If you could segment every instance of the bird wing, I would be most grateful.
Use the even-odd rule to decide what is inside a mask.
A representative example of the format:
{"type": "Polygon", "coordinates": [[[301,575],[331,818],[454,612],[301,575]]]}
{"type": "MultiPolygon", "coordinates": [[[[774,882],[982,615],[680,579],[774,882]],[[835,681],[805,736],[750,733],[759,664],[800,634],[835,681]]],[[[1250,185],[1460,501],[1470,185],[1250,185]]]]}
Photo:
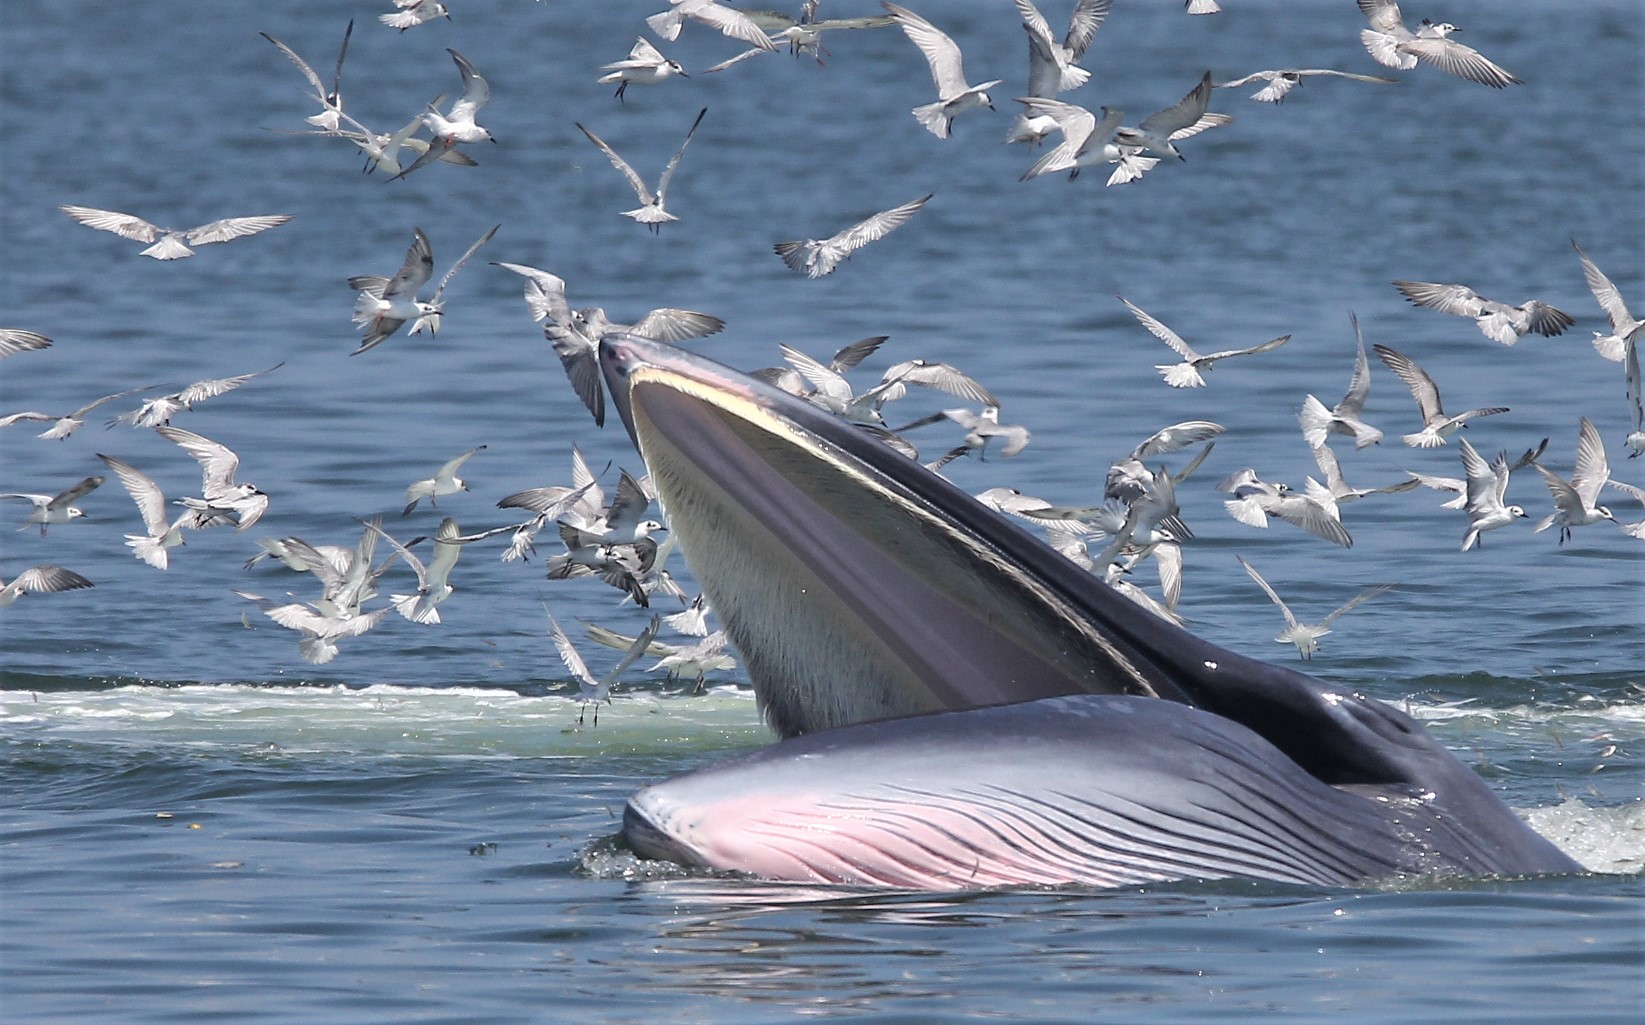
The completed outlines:
{"type": "MultiPolygon", "coordinates": [[[[1000,405],[999,401],[977,381],[951,365],[944,363],[915,360],[891,367],[881,384],[916,384],[972,401],[995,407],[1000,405]]],[[[899,396],[885,394],[884,399],[889,400],[899,396]]]]}
{"type": "Polygon", "coordinates": [[[707,111],[706,107],[700,110],[680,147],[665,168],[659,180],[657,195],[657,205],[666,206],[666,193],[670,182],[687,146],[691,140],[707,111]]]}
{"type": "Polygon", "coordinates": [[[1389,77],[1346,72],[1330,69],[1292,69],[1290,73],[1302,77],[1315,77],[1324,76],[1344,78],[1362,82],[1384,84],[1397,84],[1397,79],[1389,77]]]}
{"type": "Polygon", "coordinates": [[[722,330],[726,323],[720,318],[700,312],[671,308],[658,308],[650,311],[628,329],[633,333],[660,341],[672,343],[709,336],[722,330]]]}
{"type": "Polygon", "coordinates": [[[442,478],[454,476],[461,466],[479,452],[486,449],[487,445],[482,444],[473,448],[443,464],[437,473],[435,477],[442,478]]]}
{"type": "Polygon", "coordinates": [[[1174,138],[1176,132],[1196,126],[1206,111],[1213,87],[1210,74],[1208,70],[1197,85],[1175,104],[1145,118],[1138,127],[1145,132],[1155,132],[1161,136],[1174,138]]]}
{"type": "Polygon", "coordinates": [[[493,237],[500,228],[500,222],[474,242],[443,276],[437,286],[431,301],[437,305],[447,285],[475,253],[493,237]]]}
{"type": "Polygon", "coordinates": [[[1368,18],[1370,26],[1380,32],[1400,32],[1409,34],[1404,27],[1398,3],[1393,0],[1357,0],[1361,12],[1368,18]]]}
{"type": "Polygon", "coordinates": [[[413,297],[432,276],[433,265],[431,244],[421,228],[417,226],[414,230],[414,239],[408,250],[402,266],[384,288],[380,297],[385,298],[404,295],[413,297]]]}
{"type": "Polygon", "coordinates": [[[85,415],[102,405],[115,399],[131,394],[147,390],[156,386],[145,386],[125,390],[102,397],[74,411],[69,418],[77,420],[83,419],[85,415]]]}
{"type": "Polygon", "coordinates": [[[34,351],[50,347],[52,343],[50,339],[36,332],[13,328],[0,328],[0,359],[24,351],[34,351]]]}
{"type": "Polygon", "coordinates": [[[1532,463],[1535,468],[1543,478],[1557,508],[1575,519],[1586,511],[1581,495],[1567,481],[1545,468],[1539,463],[1532,463]]]}
{"type": "Polygon", "coordinates": [[[251,379],[271,372],[284,365],[284,361],[265,370],[226,378],[199,381],[178,392],[172,397],[181,405],[186,406],[215,397],[238,388],[251,379]]]}
{"type": "Polygon", "coordinates": [[[544,333],[558,357],[574,391],[594,418],[598,426],[603,426],[604,410],[604,394],[601,374],[595,344],[575,329],[552,322],[544,325],[544,333]]]}
{"type": "Polygon", "coordinates": [[[776,51],[776,45],[763,29],[745,12],[715,3],[707,3],[694,8],[690,13],[691,17],[729,37],[746,42],[762,50],[776,51]]]}
{"type": "Polygon", "coordinates": [[[1394,285],[1412,304],[1429,308],[1450,314],[1477,318],[1483,313],[1487,300],[1466,285],[1405,281],[1393,281],[1394,285]]]}
{"type": "Polygon", "coordinates": [[[562,662],[578,681],[593,689],[600,685],[592,676],[583,659],[552,615],[548,614],[550,633],[551,638],[562,662]]]}
{"type": "Polygon", "coordinates": [[[1347,415],[1356,419],[1361,416],[1367,399],[1370,385],[1370,372],[1362,332],[1356,315],[1350,311],[1350,318],[1356,334],[1357,351],[1355,369],[1347,392],[1341,402],[1336,405],[1334,412],[1337,416],[1347,415]]]}
{"type": "Polygon", "coordinates": [[[82,575],[62,567],[53,565],[39,565],[23,571],[8,585],[8,589],[19,591],[30,591],[38,593],[53,592],[93,587],[93,583],[82,575]]]}
{"type": "Polygon", "coordinates": [[[123,460],[99,453],[97,457],[114,472],[134,501],[145,523],[145,528],[151,536],[159,536],[165,533],[168,527],[164,494],[155,481],[123,460]]]}
{"type": "Polygon", "coordinates": [[[52,497],[46,504],[47,509],[52,510],[64,508],[72,505],[74,501],[100,487],[105,480],[104,476],[88,476],[75,484],[52,497]]]}
{"type": "Polygon", "coordinates": [[[526,278],[527,282],[524,289],[524,298],[534,320],[540,322],[549,319],[561,324],[569,323],[571,312],[567,299],[564,280],[556,275],[527,265],[493,261],[493,265],[509,270],[526,278]]]}
{"type": "Polygon", "coordinates": [[[231,484],[238,467],[238,457],[233,451],[221,444],[189,431],[171,426],[161,426],[154,428],[158,434],[181,447],[202,466],[205,491],[209,493],[215,488],[231,484]]]}
{"type": "Polygon", "coordinates": [[[1063,41],[1076,61],[1082,58],[1107,16],[1113,0],[1078,0],[1071,16],[1069,29],[1063,41]]]}
{"type": "Polygon", "coordinates": [[[1208,363],[1236,356],[1256,354],[1277,348],[1286,343],[1292,337],[1288,334],[1249,348],[1233,350],[1226,350],[1206,355],[1201,359],[1208,363]]]}
{"type": "MultiPolygon", "coordinates": [[[[325,105],[327,98],[327,92],[320,78],[310,65],[286,44],[265,32],[259,32],[261,36],[277,47],[300,71],[308,81],[318,101],[325,105]]],[[[339,62],[339,73],[340,75],[341,56],[339,62]]],[[[347,39],[345,35],[345,51],[347,39]]]]}
{"type": "Polygon", "coordinates": [[[461,75],[463,93],[450,109],[448,116],[449,120],[461,120],[472,121],[477,111],[489,101],[489,84],[475,69],[470,61],[453,49],[447,48],[461,75]]]}
{"type": "Polygon", "coordinates": [[[833,237],[829,242],[843,248],[847,254],[883,237],[904,224],[931,199],[933,194],[928,193],[918,199],[875,214],[855,224],[833,237]]]}
{"type": "Polygon", "coordinates": [[[786,345],[780,345],[779,349],[785,359],[823,396],[843,402],[849,402],[852,397],[852,390],[849,383],[839,374],[802,351],[786,345]]]}
{"type": "Polygon", "coordinates": [[[660,629],[661,616],[653,615],[646,628],[632,640],[621,659],[599,682],[599,687],[609,687],[637,660],[648,652],[660,629]]]}
{"type": "Polygon", "coordinates": [[[1573,488],[1582,498],[1587,509],[1596,505],[1600,491],[1609,479],[1610,471],[1602,439],[1591,421],[1583,416],[1580,421],[1579,440],[1575,465],[1570,482],[1573,488]]]}
{"type": "Polygon", "coordinates": [[[1147,438],[1132,451],[1132,458],[1140,460],[1177,451],[1191,444],[1211,439],[1221,434],[1226,429],[1221,425],[1207,421],[1187,421],[1166,426],[1147,438]]]}
{"type": "Polygon", "coordinates": [[[874,353],[890,336],[872,336],[849,344],[836,351],[828,365],[830,369],[841,373],[855,368],[868,356],[874,353]]]}
{"type": "Polygon", "coordinates": [[[1575,323],[1574,318],[1565,312],[1540,300],[1529,300],[1518,309],[1526,316],[1527,330],[1548,337],[1558,336],[1575,323]]]}
{"type": "Polygon", "coordinates": [[[1299,625],[1293,613],[1277,593],[1259,573],[1241,556],[1235,556],[1248,574],[1259,586],[1269,598],[1281,611],[1289,626],[1294,628],[1299,625]]]}
{"type": "Polygon", "coordinates": [[[1437,386],[1429,375],[1406,356],[1382,344],[1372,346],[1382,361],[1407,387],[1416,401],[1425,424],[1437,418],[1443,418],[1444,414],[1437,386]]]}
{"type": "Polygon", "coordinates": [[[1363,602],[1394,588],[1394,584],[1383,584],[1366,589],[1321,619],[1316,626],[1325,627],[1339,617],[1363,602]]]}
{"type": "Polygon", "coordinates": [[[961,52],[954,40],[921,16],[906,8],[892,3],[883,3],[884,7],[897,21],[907,36],[921,51],[927,60],[939,98],[946,99],[964,92],[968,87],[963,69],[961,52]]]}
{"type": "Polygon", "coordinates": [[[1586,282],[1598,304],[1604,309],[1611,322],[1613,332],[1619,333],[1634,326],[1635,320],[1627,308],[1617,287],[1597,266],[1573,239],[1572,244],[1581,261],[1586,282]]]}
{"type": "Polygon", "coordinates": [[[111,232],[131,240],[152,244],[164,230],[136,216],[124,213],[72,205],[63,205],[59,209],[80,223],[99,230],[111,232]]]}
{"type": "Polygon", "coordinates": [[[1491,61],[1472,48],[1444,37],[1416,37],[1398,42],[1397,50],[1427,61],[1443,71],[1469,81],[1499,89],[1511,84],[1522,83],[1519,79],[1491,61]]]}
{"type": "Polygon", "coordinates": [[[258,215],[220,219],[188,230],[184,235],[190,245],[201,245],[217,243],[262,232],[285,223],[292,219],[292,215],[258,215]]]}
{"type": "Polygon", "coordinates": [[[616,169],[622,173],[642,203],[648,205],[653,204],[656,200],[645,183],[635,171],[608,143],[579,123],[575,124],[595,146],[601,150],[616,169]]]}
{"type": "Polygon", "coordinates": [[[1147,330],[1186,360],[1191,362],[1202,358],[1182,338],[1160,321],[1122,297],[1117,296],[1147,330]]]}

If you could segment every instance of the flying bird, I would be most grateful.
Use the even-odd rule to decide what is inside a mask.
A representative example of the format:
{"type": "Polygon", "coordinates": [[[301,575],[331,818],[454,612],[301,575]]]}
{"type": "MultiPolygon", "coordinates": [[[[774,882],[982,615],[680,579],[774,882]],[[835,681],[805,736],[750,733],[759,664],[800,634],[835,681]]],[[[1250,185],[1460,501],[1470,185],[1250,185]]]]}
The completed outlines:
{"type": "Polygon", "coordinates": [[[1483,547],[1482,534],[1506,526],[1528,515],[1522,507],[1506,503],[1506,491],[1510,472],[1505,453],[1501,453],[1488,464],[1478,453],[1467,439],[1459,439],[1465,477],[1464,492],[1464,507],[1470,520],[1460,550],[1467,551],[1476,545],[1483,547]]]}
{"type": "Polygon", "coordinates": [[[1557,524],[1560,528],[1559,543],[1569,540],[1573,528],[1615,519],[1608,507],[1598,504],[1599,494],[1610,479],[1609,466],[1602,440],[1592,422],[1584,416],[1580,420],[1579,439],[1574,470],[1568,481],[1537,463],[1533,463],[1548,488],[1556,506],[1555,511],[1537,523],[1533,532],[1541,532],[1557,524]]]}
{"type": "Polygon", "coordinates": [[[549,272],[523,264],[493,262],[498,266],[525,277],[524,298],[533,319],[543,325],[544,335],[554,349],[573,388],[600,427],[604,422],[604,388],[598,360],[598,345],[607,334],[626,333],[673,343],[714,335],[726,326],[721,318],[701,312],[666,307],[653,309],[633,324],[613,323],[601,306],[573,310],[567,298],[565,280],[549,272]]]}
{"type": "Polygon", "coordinates": [[[202,495],[200,499],[186,498],[181,501],[198,514],[189,526],[198,528],[216,522],[222,513],[231,513],[239,531],[248,528],[265,513],[270,498],[255,485],[233,480],[240,464],[237,454],[225,446],[195,433],[171,426],[155,427],[156,433],[183,448],[202,467],[202,495]]]}
{"type": "Polygon", "coordinates": [[[1420,431],[1401,436],[1404,442],[1413,447],[1429,448],[1445,444],[1445,438],[1471,419],[1508,412],[1508,407],[1492,407],[1473,409],[1450,417],[1444,412],[1437,386],[1430,375],[1406,356],[1382,344],[1375,344],[1374,348],[1382,362],[1404,382],[1418,405],[1424,424],[1420,431]]]}
{"type": "Polygon", "coordinates": [[[1598,267],[1573,239],[1572,245],[1580,258],[1586,282],[1596,301],[1605,312],[1610,322],[1611,330],[1608,334],[1594,330],[1593,345],[1602,357],[1615,362],[1625,362],[1625,349],[1631,345],[1630,338],[1637,340],[1642,321],[1632,315],[1624,301],[1618,288],[1598,267]]]}
{"type": "Polygon", "coordinates": [[[462,94],[443,115],[434,104],[422,116],[422,122],[430,131],[433,137],[427,150],[409,166],[388,180],[393,181],[403,178],[428,163],[452,151],[455,146],[486,141],[497,143],[490,131],[476,122],[477,113],[489,100],[490,93],[488,81],[479,74],[469,60],[453,49],[446,48],[460,72],[462,94]]]}
{"type": "Polygon", "coordinates": [[[1305,439],[1310,446],[1324,445],[1328,433],[1337,433],[1354,438],[1356,450],[1379,442],[1383,435],[1382,431],[1364,422],[1362,416],[1370,385],[1370,371],[1362,334],[1356,314],[1349,313],[1356,334],[1357,350],[1355,367],[1348,390],[1343,399],[1328,411],[1314,395],[1307,396],[1299,416],[1305,439]]]}
{"type": "Polygon", "coordinates": [[[223,242],[259,233],[285,223],[292,219],[291,215],[262,215],[222,219],[189,229],[162,228],[131,214],[72,205],[64,205],[59,208],[77,222],[93,228],[113,233],[127,239],[151,244],[139,254],[159,260],[174,260],[195,255],[189,247],[223,242]]]}
{"type": "Polygon", "coordinates": [[[985,106],[994,109],[987,90],[1004,80],[993,80],[974,86],[967,83],[963,68],[961,51],[955,41],[923,17],[900,5],[884,2],[883,6],[902,28],[906,35],[921,51],[928,63],[938,95],[938,101],[914,108],[912,113],[928,130],[941,139],[949,138],[952,120],[965,111],[985,106]]]}
{"type": "Polygon", "coordinates": [[[106,479],[102,476],[88,476],[70,487],[54,495],[27,493],[12,493],[0,494],[0,499],[21,499],[29,501],[32,506],[29,516],[20,530],[35,524],[39,525],[41,537],[46,536],[49,525],[62,524],[85,516],[85,512],[72,503],[99,487],[106,479]]]}
{"type": "Polygon", "coordinates": [[[70,436],[84,424],[85,417],[92,411],[106,403],[125,396],[150,389],[155,386],[146,386],[126,390],[103,396],[67,414],[61,416],[35,411],[24,411],[0,417],[0,429],[21,422],[49,422],[53,425],[37,436],[47,440],[63,440],[70,436]]]}
{"type": "Polygon", "coordinates": [[[1369,19],[1369,27],[1360,31],[1361,40],[1372,57],[1383,65],[1409,71],[1423,60],[1445,72],[1469,81],[1499,89],[1521,81],[1473,49],[1448,37],[1461,29],[1449,22],[1435,23],[1425,18],[1415,33],[1404,25],[1398,3],[1393,0],[1358,0],[1359,9],[1369,19]]]}
{"type": "Polygon", "coordinates": [[[1113,0],[1078,0],[1071,15],[1069,29],[1060,41],[1055,38],[1047,20],[1031,0],[1015,0],[1029,43],[1029,96],[1048,97],[1083,86],[1089,79],[1090,73],[1078,65],[1109,12],[1113,0]]]}
{"type": "MultiPolygon", "coordinates": [[[[1040,157],[1018,180],[1026,180],[1045,174],[1068,170],[1070,180],[1078,177],[1082,168],[1099,164],[1121,162],[1141,153],[1139,148],[1121,146],[1113,140],[1123,114],[1122,110],[1106,107],[1101,108],[1101,119],[1083,107],[1055,99],[1038,99],[1029,97],[1016,100],[1026,105],[1030,113],[1051,118],[1055,130],[1062,131],[1063,141],[1040,157]]],[[[1157,158],[1143,157],[1149,165],[1125,175],[1130,181],[1154,165],[1157,158]]]]}
{"type": "Polygon", "coordinates": [[[413,482],[406,490],[406,503],[402,516],[409,515],[423,498],[428,498],[431,506],[436,505],[435,498],[470,491],[466,482],[456,476],[461,467],[478,452],[485,450],[487,446],[482,444],[473,448],[443,464],[433,477],[413,482]]]}
{"type": "Polygon", "coordinates": [[[1121,126],[1115,130],[1115,141],[1122,145],[1136,148],[1155,157],[1176,157],[1180,162],[1187,159],[1175,146],[1175,142],[1194,136],[1209,129],[1230,123],[1234,120],[1230,115],[1206,111],[1212,92],[1211,74],[1207,70],[1199,83],[1174,105],[1150,115],[1135,127],[1121,126]]]}
{"type": "Polygon", "coordinates": [[[201,380],[178,391],[146,401],[138,408],[119,415],[108,421],[108,427],[120,424],[146,428],[168,424],[173,416],[192,409],[195,404],[236,389],[256,377],[270,373],[284,365],[283,361],[266,370],[219,379],[201,380]]]}
{"type": "MultiPolygon", "coordinates": [[[[1143,498],[1154,486],[1156,474],[1146,466],[1144,461],[1159,455],[1169,454],[1196,443],[1213,439],[1224,432],[1224,426],[1210,421],[1196,420],[1172,424],[1155,432],[1136,446],[1128,456],[1111,464],[1105,478],[1104,497],[1130,504],[1143,498]]],[[[1207,446],[1175,479],[1180,482],[1195,470],[1211,447],[1207,446]]]]}
{"type": "Polygon", "coordinates": [[[666,166],[659,179],[657,190],[654,195],[634,169],[607,143],[580,123],[576,125],[606,156],[617,170],[622,173],[637,195],[642,205],[638,208],[621,213],[647,226],[654,234],[659,233],[661,224],[680,219],[666,210],[666,195],[669,184],[688,144],[708,109],[704,107],[698,114],[679,149],[666,166]]]}
{"type": "Polygon", "coordinates": [[[647,24],[659,37],[670,42],[677,40],[684,22],[689,19],[708,26],[731,38],[743,41],[763,50],[776,51],[776,45],[747,12],[718,3],[713,0],[669,0],[670,9],[647,17],[647,24]]]}
{"type": "Polygon", "coordinates": [[[1214,88],[1238,88],[1261,80],[1267,84],[1249,97],[1254,101],[1281,104],[1290,92],[1300,84],[1304,78],[1328,76],[1379,84],[1394,84],[1398,81],[1392,78],[1345,72],[1328,69],[1278,69],[1260,71],[1232,80],[1215,84],[1214,88]]]}
{"type": "Polygon", "coordinates": [[[93,587],[93,583],[78,573],[57,565],[38,565],[25,570],[9,582],[0,581],[0,607],[10,606],[26,593],[52,593],[93,587]]]}
{"type": "Polygon", "coordinates": [[[400,30],[402,33],[411,27],[415,27],[440,18],[451,19],[445,5],[437,0],[392,0],[397,10],[379,15],[379,21],[386,26],[400,30]]]}
{"type": "Polygon", "coordinates": [[[1516,306],[1484,298],[1465,285],[1404,281],[1394,281],[1394,285],[1412,304],[1450,314],[1473,318],[1487,338],[1506,346],[1512,346],[1526,333],[1533,332],[1549,337],[1560,335],[1575,322],[1567,313],[1539,300],[1531,300],[1516,306]]]}
{"type": "Polygon", "coordinates": [[[1316,623],[1308,624],[1300,623],[1287,605],[1261,575],[1242,556],[1235,556],[1248,574],[1281,611],[1288,627],[1274,639],[1278,642],[1295,644],[1303,660],[1311,660],[1312,656],[1319,648],[1318,639],[1331,632],[1329,626],[1332,622],[1361,603],[1393,588],[1392,584],[1379,585],[1361,592],[1316,623]]]}
{"type": "Polygon", "coordinates": [[[123,460],[99,453],[97,457],[114,472],[135,503],[143,519],[147,534],[125,534],[126,545],[133,549],[133,555],[155,569],[166,570],[169,565],[169,549],[184,544],[182,530],[196,520],[196,511],[188,508],[174,520],[168,521],[164,494],[154,480],[123,460]]]}
{"type": "Polygon", "coordinates": [[[1197,353],[1178,335],[1160,321],[1122,297],[1116,296],[1148,331],[1182,357],[1181,363],[1155,366],[1167,384],[1176,388],[1191,388],[1202,387],[1206,384],[1201,372],[1209,372],[1216,362],[1232,357],[1256,354],[1278,348],[1289,340],[1290,334],[1272,339],[1259,345],[1244,349],[1226,350],[1204,355],[1197,353]]]}
{"type": "Polygon", "coordinates": [[[286,44],[265,32],[258,33],[276,47],[296,66],[306,79],[312,91],[312,98],[322,106],[321,111],[304,119],[310,124],[321,130],[334,132],[339,130],[343,104],[340,88],[341,72],[355,22],[351,19],[347,24],[336,62],[330,86],[326,86],[313,68],[286,44]]]}
{"type": "MultiPolygon", "coordinates": [[[[649,649],[660,628],[660,617],[653,616],[645,630],[630,641],[621,660],[603,677],[596,680],[581,656],[550,612],[548,616],[551,639],[562,662],[579,685],[578,701],[585,707],[591,703],[594,707],[593,726],[598,725],[598,707],[601,702],[610,703],[610,690],[622,674],[649,649]]],[[[580,711],[577,723],[582,724],[584,712],[580,711]]]]}
{"type": "Polygon", "coordinates": [[[414,321],[409,333],[418,334],[426,325],[432,334],[437,334],[443,315],[443,292],[449,283],[478,249],[488,242],[500,227],[500,223],[478,239],[442,277],[432,298],[426,302],[416,299],[417,293],[432,275],[433,264],[431,244],[420,228],[414,228],[414,238],[402,266],[392,279],[368,275],[348,278],[348,286],[360,292],[354,308],[353,323],[365,333],[361,343],[350,355],[357,355],[380,344],[393,334],[408,320],[414,321]]]}
{"type": "Polygon", "coordinates": [[[596,81],[603,84],[617,83],[615,97],[622,101],[629,84],[649,85],[657,83],[675,75],[689,77],[679,63],[666,57],[651,43],[640,36],[625,59],[602,65],[600,70],[608,72],[596,81]]]}
{"type": "Polygon", "coordinates": [[[933,194],[929,193],[917,199],[873,215],[826,239],[809,239],[776,243],[773,247],[775,252],[791,270],[804,273],[814,279],[831,273],[841,261],[849,259],[855,251],[884,237],[904,224],[931,199],[933,194]]]}

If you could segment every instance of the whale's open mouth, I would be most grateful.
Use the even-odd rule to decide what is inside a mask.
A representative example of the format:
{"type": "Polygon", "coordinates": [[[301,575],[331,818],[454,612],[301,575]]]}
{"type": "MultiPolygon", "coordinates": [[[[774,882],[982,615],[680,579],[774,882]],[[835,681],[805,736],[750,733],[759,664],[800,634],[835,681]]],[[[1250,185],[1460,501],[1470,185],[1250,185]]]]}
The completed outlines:
{"type": "Polygon", "coordinates": [[[787,741],[765,753],[652,786],[632,800],[624,829],[636,852],[689,864],[786,878],[902,885],[951,885],[963,875],[1000,882],[1233,875],[1342,881],[1397,871],[1550,871],[1575,867],[1516,818],[1481,781],[1409,718],[1383,703],[1217,647],[1147,612],[918,463],[808,402],[668,344],[627,335],[606,337],[599,356],[614,402],[647,464],[682,552],[743,658],[765,716],[787,741]],[[1382,853],[1315,874],[1307,867],[1343,845],[1331,829],[1358,833],[1382,853]],[[1074,715],[1105,730],[1078,728],[1053,750],[1020,729],[1024,720],[1050,725],[1074,715]],[[1143,867],[1135,877],[1111,869],[1115,843],[1143,867]],[[818,776],[850,777],[846,789],[817,790],[818,776]],[[1265,867],[1264,850],[1279,849],[1285,871],[1265,867]],[[1078,777],[1080,793],[1059,791],[1058,780],[1078,777]],[[990,739],[1008,728],[1016,740],[1001,747],[990,739]],[[1281,814],[1272,793],[1301,806],[1281,814]],[[1095,696],[1073,706],[1048,699],[1095,696]]]}

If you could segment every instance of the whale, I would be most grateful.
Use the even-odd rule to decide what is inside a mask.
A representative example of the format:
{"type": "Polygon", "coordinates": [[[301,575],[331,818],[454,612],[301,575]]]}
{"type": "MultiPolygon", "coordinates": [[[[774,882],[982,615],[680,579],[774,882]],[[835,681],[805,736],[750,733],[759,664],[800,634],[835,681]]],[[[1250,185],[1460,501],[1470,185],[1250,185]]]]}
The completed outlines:
{"type": "Polygon", "coordinates": [[[602,340],[598,359],[614,405],[645,462],[681,553],[742,656],[760,711],[780,739],[753,753],[648,785],[626,802],[621,839],[639,857],[781,881],[940,890],[1049,885],[1119,886],[1154,881],[1236,879],[1341,886],[1396,878],[1571,873],[1581,867],[1523,821],[1472,771],[1409,716],[1376,698],[1217,646],[1141,608],[1019,527],[863,429],[736,369],[664,342],[619,333],[602,340]]]}

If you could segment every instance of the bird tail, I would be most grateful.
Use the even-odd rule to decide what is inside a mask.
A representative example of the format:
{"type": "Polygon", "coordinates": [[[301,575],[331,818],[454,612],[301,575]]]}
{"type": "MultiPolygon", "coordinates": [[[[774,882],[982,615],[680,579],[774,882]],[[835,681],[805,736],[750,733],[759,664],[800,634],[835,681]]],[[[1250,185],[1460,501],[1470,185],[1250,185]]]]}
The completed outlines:
{"type": "MultiPolygon", "coordinates": [[[[1072,64],[1062,67],[1059,85],[1059,91],[1066,92],[1083,86],[1090,79],[1090,72],[1083,68],[1072,64]]],[[[1215,0],[1194,0],[1194,2],[1209,2],[1212,9],[1211,13],[1218,9],[1215,0]]],[[[1191,6],[1189,13],[1195,13],[1191,6]]]]}
{"type": "Polygon", "coordinates": [[[946,104],[940,100],[933,103],[913,108],[912,113],[927,129],[940,139],[945,139],[949,137],[951,119],[946,112],[946,104]]]}
{"type": "Polygon", "coordinates": [[[1333,416],[1314,395],[1310,394],[1305,397],[1304,405],[1298,415],[1304,437],[1308,445],[1316,448],[1325,444],[1327,435],[1333,416]]]}
{"type": "Polygon", "coordinates": [[[194,255],[193,251],[186,246],[176,235],[166,234],[150,247],[142,251],[141,255],[148,256],[158,260],[174,260],[194,255]]]}
{"type": "Polygon", "coordinates": [[[404,595],[391,595],[391,604],[402,616],[416,623],[427,625],[438,625],[441,621],[437,606],[422,604],[422,594],[404,595]]]}
{"type": "Polygon", "coordinates": [[[156,569],[167,570],[169,563],[169,554],[165,547],[153,538],[145,535],[125,535],[127,546],[132,548],[135,556],[156,569]]]}
{"type": "Polygon", "coordinates": [[[323,637],[304,637],[299,642],[299,652],[305,660],[312,664],[320,665],[328,663],[336,657],[339,652],[337,645],[331,640],[323,637]]]}

